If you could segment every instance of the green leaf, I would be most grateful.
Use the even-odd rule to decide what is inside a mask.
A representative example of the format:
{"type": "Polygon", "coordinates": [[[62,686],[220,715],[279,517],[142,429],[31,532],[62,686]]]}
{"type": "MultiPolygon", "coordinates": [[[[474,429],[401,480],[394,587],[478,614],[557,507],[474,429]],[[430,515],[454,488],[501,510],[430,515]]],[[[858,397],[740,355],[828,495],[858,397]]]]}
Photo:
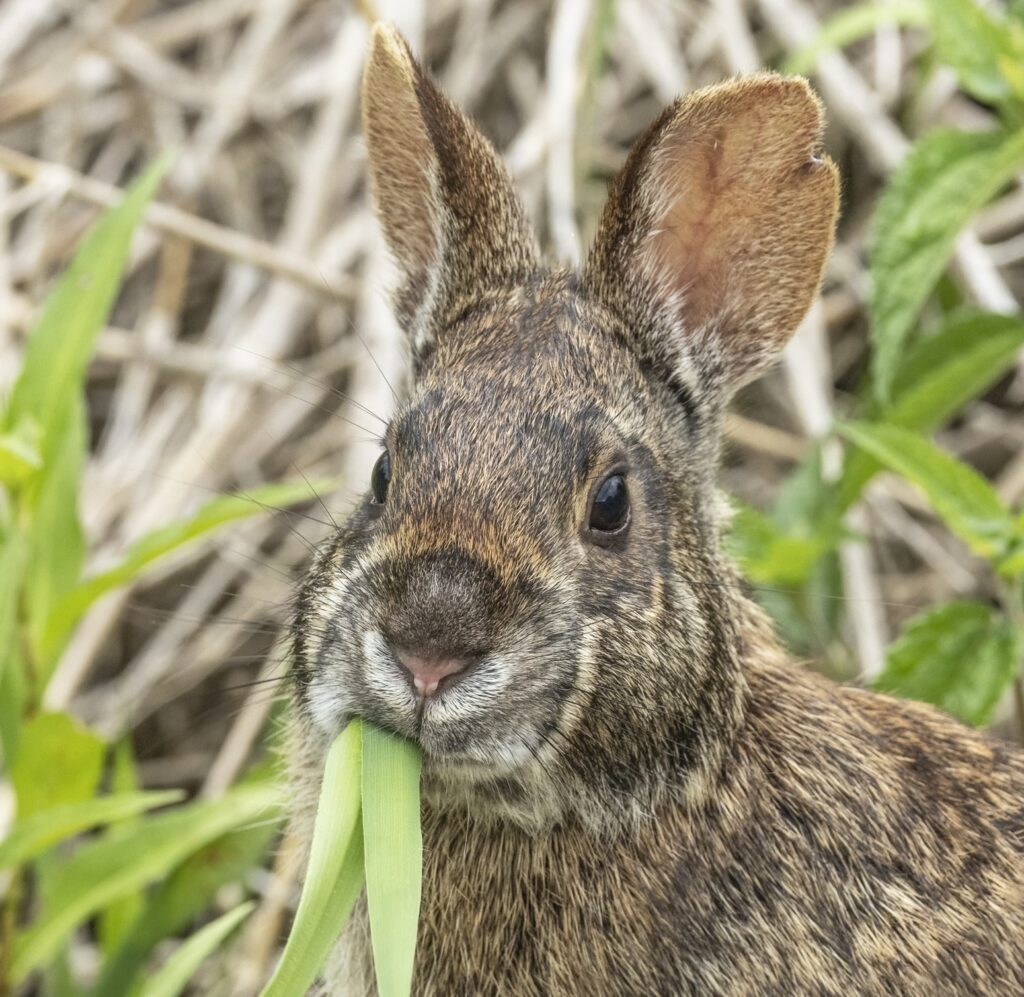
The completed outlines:
{"type": "Polygon", "coordinates": [[[978,553],[990,559],[1003,556],[1017,534],[1015,524],[992,486],[974,470],[940,449],[920,435],[895,426],[866,423],[849,423],[836,426],[840,433],[888,468],[898,473],[920,487],[949,528],[963,539],[978,553]]]}
{"type": "Polygon", "coordinates": [[[8,432],[0,432],[0,483],[13,487],[21,484],[28,479],[43,466],[43,460],[39,448],[41,432],[38,422],[31,415],[26,415],[8,432]]]}
{"type": "Polygon", "coordinates": [[[955,602],[925,612],[913,618],[889,648],[885,668],[875,684],[878,690],[931,703],[967,723],[980,726],[988,722],[996,705],[1016,673],[1021,651],[1019,638],[1006,620],[991,607],[973,602],[955,602]]]}
{"type": "Polygon", "coordinates": [[[939,57],[956,71],[960,84],[967,93],[985,103],[998,105],[1015,93],[1003,67],[1019,65],[1024,56],[1024,50],[1007,22],[993,17],[974,0],[927,0],[928,17],[939,57]]]}
{"type": "MultiPolygon", "coordinates": [[[[929,433],[942,424],[965,404],[985,391],[1015,365],[1018,352],[1024,344],[1024,321],[1020,317],[981,313],[958,317],[936,334],[918,341],[908,350],[895,375],[892,386],[893,404],[876,412],[876,421],[929,433]]],[[[858,451],[848,456],[838,488],[839,509],[845,509],[855,501],[880,465],[862,451],[858,451]]]]}
{"type": "MultiPolygon", "coordinates": [[[[12,528],[5,532],[0,529],[0,692],[4,689],[10,671],[20,667],[20,661],[15,657],[19,641],[17,613],[24,557],[24,544],[20,535],[12,528]]],[[[4,756],[10,762],[7,743],[3,740],[4,756]]]]}
{"type": "Polygon", "coordinates": [[[239,925],[256,905],[250,901],[239,905],[205,926],[182,944],[161,968],[151,977],[143,988],[140,997],[178,997],[201,965],[239,925]]]}
{"type": "Polygon", "coordinates": [[[733,498],[732,503],[736,508],[727,537],[728,550],[740,565],[745,576],[756,582],[766,584],[797,585],[805,581],[814,563],[832,544],[830,536],[801,537],[786,532],[770,516],[733,498]]]}
{"type": "Polygon", "coordinates": [[[27,631],[37,685],[43,686],[55,661],[44,651],[43,638],[46,621],[62,597],[78,583],[85,557],[85,541],[78,515],[79,482],[86,449],[86,417],[82,398],[76,398],[69,408],[64,432],[55,451],[53,463],[34,482],[30,522],[25,597],[27,631]]]}
{"type": "MultiPolygon", "coordinates": [[[[125,895],[101,912],[96,930],[102,955],[105,959],[118,949],[126,931],[130,930],[143,906],[143,891],[125,895]]],[[[137,792],[140,786],[130,737],[124,737],[116,744],[112,752],[111,771],[108,788],[111,793],[120,794],[137,792]]],[[[124,821],[108,829],[107,833],[110,837],[131,833],[138,821],[124,821]]]]}
{"type": "Polygon", "coordinates": [[[66,595],[52,611],[46,625],[45,654],[50,658],[57,652],[72,627],[93,602],[108,591],[131,581],[160,559],[222,526],[266,511],[284,507],[308,500],[319,491],[333,489],[335,482],[326,481],[312,484],[303,481],[274,483],[252,489],[243,494],[221,495],[204,504],[191,517],[152,531],[134,544],[122,561],[109,569],[86,579],[66,595]]]}
{"type": "Polygon", "coordinates": [[[85,844],[55,872],[42,898],[40,916],[16,939],[11,975],[17,983],[54,958],[75,926],[119,898],[161,878],[193,852],[232,829],[270,816],[277,817],[278,794],[274,789],[258,787],[233,790],[220,800],[183,807],[142,820],[130,836],[114,839],[105,838],[85,844]]]}
{"type": "Polygon", "coordinates": [[[919,0],[895,0],[895,2],[867,2],[840,9],[828,19],[815,39],[789,56],[782,65],[781,72],[785,74],[807,75],[813,71],[821,55],[829,51],[840,49],[873,33],[877,27],[885,25],[919,25],[927,22],[927,7],[919,0]]]}
{"type": "Polygon", "coordinates": [[[360,825],[360,782],[363,730],[363,721],[354,718],[333,742],[328,752],[316,817],[309,861],[296,916],[282,955],[270,981],[262,992],[262,997],[297,997],[305,993],[316,977],[350,914],[363,882],[363,837],[360,825]]]}
{"type": "Polygon", "coordinates": [[[78,803],[91,797],[99,781],[105,749],[104,742],[66,713],[43,713],[33,717],[22,726],[21,746],[11,774],[16,796],[19,822],[58,806],[78,803]]]}
{"type": "Polygon", "coordinates": [[[172,790],[159,792],[132,792],[51,807],[17,821],[6,839],[0,842],[0,869],[9,868],[33,859],[63,839],[91,828],[123,821],[151,809],[180,801],[184,795],[181,791],[172,790]]]}
{"type": "Polygon", "coordinates": [[[1024,162],[1024,131],[973,133],[942,130],[928,134],[913,147],[881,198],[875,215],[871,257],[873,284],[870,306],[874,350],[872,371],[876,396],[883,401],[890,400],[893,377],[907,338],[922,307],[945,268],[960,230],[1015,174],[1024,162]]]}
{"type": "Polygon", "coordinates": [[[154,193],[168,165],[163,158],[150,166],[129,190],[120,205],[106,213],[84,239],[72,261],[52,291],[28,339],[21,373],[14,385],[6,414],[6,430],[10,431],[26,417],[36,418],[41,432],[41,452],[45,466],[51,467],[73,404],[79,398],[95,338],[106,321],[115,298],[128,256],[132,237],[145,206],[154,193]]]}
{"type": "Polygon", "coordinates": [[[93,997],[118,997],[135,993],[134,984],[144,967],[149,954],[158,943],[183,931],[208,908],[217,892],[225,885],[238,882],[251,870],[260,865],[272,838],[279,832],[272,824],[257,824],[227,834],[211,842],[182,862],[152,894],[130,928],[124,935],[116,952],[104,962],[100,978],[92,992],[93,997]]]}
{"type": "Polygon", "coordinates": [[[362,762],[362,813],[367,901],[378,993],[382,997],[408,997],[411,991],[416,948],[422,884],[422,843],[420,813],[421,752],[413,742],[366,724],[363,733],[362,762]]]}

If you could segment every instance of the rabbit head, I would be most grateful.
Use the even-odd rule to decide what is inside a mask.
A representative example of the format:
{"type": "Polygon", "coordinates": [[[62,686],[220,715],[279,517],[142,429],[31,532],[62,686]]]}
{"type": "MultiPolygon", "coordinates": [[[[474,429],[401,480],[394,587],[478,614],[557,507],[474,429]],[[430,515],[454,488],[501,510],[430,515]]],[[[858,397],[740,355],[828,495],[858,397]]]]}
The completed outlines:
{"type": "Polygon", "coordinates": [[[719,551],[719,505],[714,481],[722,410],[734,389],[770,364],[803,316],[816,292],[833,233],[837,204],[837,171],[819,154],[822,108],[805,81],[764,74],[701,90],[667,108],[636,143],[613,187],[582,274],[546,268],[505,169],[491,145],[431,82],[394,29],[377,27],[364,77],[364,125],[379,220],[401,277],[394,302],[410,348],[412,387],[387,428],[366,498],[322,550],[299,596],[294,637],[297,701],[310,730],[329,738],[354,714],[419,741],[424,751],[426,790],[436,806],[476,805],[531,825],[573,814],[599,827],[647,812],[667,792],[689,797],[705,792],[743,710],[743,635],[737,625],[733,575],[719,551]]]}

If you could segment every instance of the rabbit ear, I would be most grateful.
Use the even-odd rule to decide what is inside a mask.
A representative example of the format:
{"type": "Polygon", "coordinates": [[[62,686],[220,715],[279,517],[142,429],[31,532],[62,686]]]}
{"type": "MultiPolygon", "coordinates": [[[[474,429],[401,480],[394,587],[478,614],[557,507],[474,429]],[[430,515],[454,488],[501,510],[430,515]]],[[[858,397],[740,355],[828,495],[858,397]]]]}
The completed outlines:
{"type": "Polygon", "coordinates": [[[376,206],[386,239],[400,271],[401,283],[396,296],[397,315],[410,334],[415,366],[431,351],[436,334],[456,312],[481,292],[519,282],[540,264],[536,243],[504,167],[492,146],[437,88],[413,58],[405,41],[393,26],[376,25],[363,78],[363,121],[376,206]]]}
{"type": "Polygon", "coordinates": [[[732,389],[767,366],[793,333],[816,294],[832,239],[838,203],[838,174],[830,160],[817,156],[823,125],[821,105],[804,79],[759,75],[700,90],[669,107],[637,142],[613,185],[586,268],[585,281],[591,290],[627,323],[642,353],[672,365],[681,352],[689,352],[705,374],[732,389]]]}

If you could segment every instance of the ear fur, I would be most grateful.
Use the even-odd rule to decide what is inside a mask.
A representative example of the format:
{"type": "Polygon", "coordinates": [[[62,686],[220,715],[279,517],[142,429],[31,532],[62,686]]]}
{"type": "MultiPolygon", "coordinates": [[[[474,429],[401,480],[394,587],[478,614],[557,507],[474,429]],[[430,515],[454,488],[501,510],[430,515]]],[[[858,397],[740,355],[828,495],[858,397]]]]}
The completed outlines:
{"type": "Polygon", "coordinates": [[[699,376],[716,376],[724,388],[734,388],[766,368],[795,330],[816,294],[833,235],[838,203],[838,175],[832,162],[817,155],[823,127],[822,106],[805,80],[762,74],[699,90],[668,107],[635,144],[610,193],[586,267],[585,284],[630,327],[642,353],[673,365],[683,351],[698,355],[699,376]]]}
{"type": "Polygon", "coordinates": [[[363,122],[377,212],[402,280],[396,295],[396,312],[410,335],[414,367],[418,367],[432,349],[438,333],[458,311],[487,291],[519,283],[540,265],[537,245],[506,171],[495,150],[466,117],[438,89],[411,55],[408,45],[394,27],[378,23],[374,29],[363,81],[363,122]]]}

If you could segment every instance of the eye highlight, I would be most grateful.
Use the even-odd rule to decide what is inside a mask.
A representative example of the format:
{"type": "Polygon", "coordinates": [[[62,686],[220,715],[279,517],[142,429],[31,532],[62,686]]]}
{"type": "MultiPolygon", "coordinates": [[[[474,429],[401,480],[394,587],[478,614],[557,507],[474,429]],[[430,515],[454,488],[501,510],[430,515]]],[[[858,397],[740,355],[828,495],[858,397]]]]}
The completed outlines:
{"type": "Polygon", "coordinates": [[[391,463],[389,453],[385,450],[378,458],[371,473],[371,480],[372,502],[376,505],[383,505],[386,501],[391,478],[391,463]]]}
{"type": "Polygon", "coordinates": [[[625,477],[622,473],[612,473],[599,483],[592,495],[588,516],[587,530],[593,539],[603,539],[622,533],[629,524],[631,507],[625,477]]]}

